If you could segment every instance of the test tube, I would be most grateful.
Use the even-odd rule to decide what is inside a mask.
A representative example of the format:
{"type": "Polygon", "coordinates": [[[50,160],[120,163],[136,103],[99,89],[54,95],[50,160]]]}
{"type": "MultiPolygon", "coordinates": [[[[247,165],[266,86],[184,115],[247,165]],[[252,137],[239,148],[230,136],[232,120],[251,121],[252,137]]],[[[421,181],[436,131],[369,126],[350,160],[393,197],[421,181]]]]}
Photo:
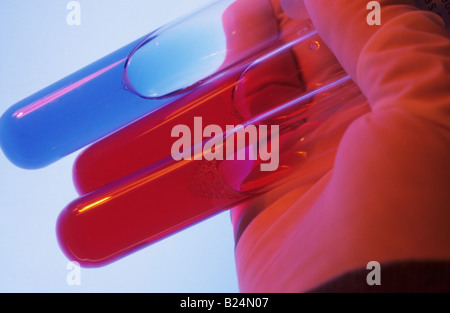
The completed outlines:
{"type": "MultiPolygon", "coordinates": [[[[162,27],[110,54],[11,106],[2,116],[0,120],[0,146],[7,158],[17,166],[27,169],[37,169],[45,167],[133,122],[146,115],[154,112],[177,98],[169,96],[149,99],[138,95],[130,91],[124,81],[124,69],[130,55],[136,47],[144,41],[148,40],[167,29],[174,29],[181,19],[162,27]]],[[[209,19],[220,12],[224,3],[233,1],[222,0],[211,3],[189,15],[193,19],[209,19]]],[[[192,39],[206,35],[207,29],[202,32],[190,35],[192,39]]],[[[161,59],[170,58],[170,55],[159,55],[161,59]]],[[[157,73],[149,73],[155,77],[159,77],[157,73]]]]}
{"type": "MultiPolygon", "coordinates": [[[[145,41],[133,51],[125,68],[126,83],[132,92],[149,99],[183,95],[180,99],[126,127],[90,147],[81,154],[74,167],[74,180],[81,197],[70,204],[63,210],[58,220],[57,229],[60,245],[69,258],[87,267],[105,265],[196,223],[283,184],[302,178],[293,174],[304,158],[304,145],[314,145],[313,130],[354,99],[364,100],[359,90],[320,39],[307,18],[288,16],[279,1],[233,1],[224,6],[219,20],[209,24],[220,28],[226,39],[217,46],[200,49],[208,52],[206,56],[186,50],[177,53],[183,76],[169,64],[160,64],[158,55],[169,53],[181,39],[190,43],[189,35],[207,26],[189,18],[180,21],[176,28],[167,33],[163,32],[145,41]],[[249,158],[240,160],[236,157],[222,160],[208,159],[212,151],[203,148],[215,138],[192,138],[192,145],[186,150],[192,158],[176,160],[172,154],[173,143],[172,130],[179,124],[194,130],[197,118],[202,118],[203,125],[214,124],[225,130],[214,137],[223,139],[215,148],[227,151],[230,146],[227,140],[242,128],[252,125],[266,125],[268,130],[264,134],[258,129],[259,139],[265,138],[267,150],[279,144],[279,165],[274,171],[261,171],[261,165],[265,162],[259,157],[252,160],[249,156],[254,144],[249,142],[244,149],[249,158]],[[205,59],[215,64],[211,75],[190,76],[205,59]],[[158,81],[145,73],[152,73],[156,67],[160,73],[158,81]],[[268,19],[264,19],[264,12],[276,17],[271,27],[268,19]],[[184,54],[197,57],[184,65],[184,54]],[[250,32],[249,41],[241,31],[243,27],[250,32]],[[249,17],[258,12],[263,15],[261,20],[249,17]],[[234,129],[227,129],[227,125],[236,125],[234,129]],[[278,132],[272,130],[271,126],[278,126],[278,132]]],[[[237,154],[239,149],[233,141],[233,151],[237,154]]]]}
{"type": "MultiPolygon", "coordinates": [[[[67,206],[60,214],[57,225],[58,238],[63,251],[72,260],[78,261],[82,266],[89,267],[103,266],[142,248],[251,198],[289,181],[302,178],[291,174],[301,162],[302,156],[297,153],[302,152],[301,139],[305,135],[301,127],[283,128],[280,134],[280,166],[276,172],[261,172],[259,166],[261,162],[257,160],[249,162],[244,160],[207,161],[203,150],[201,160],[185,160],[177,161],[170,157],[153,164],[121,179],[84,195],[67,206]]],[[[343,92],[337,101],[331,93],[322,97],[321,102],[315,108],[317,115],[327,115],[325,107],[332,105],[339,105],[348,100],[349,91],[355,92],[349,78],[344,77],[329,85],[323,86],[317,93],[338,91],[343,92]]],[[[314,94],[306,94],[286,103],[280,107],[255,117],[249,125],[267,121],[284,115],[296,107],[308,106],[314,94]]],[[[291,116],[292,120],[307,118],[311,113],[306,110],[295,116],[291,116]]],[[[268,145],[272,145],[272,133],[268,132],[268,145]]],[[[223,132],[224,143],[229,134],[223,132]]]]}
{"type": "Polygon", "coordinates": [[[206,10],[200,14],[188,17],[141,43],[130,56],[124,72],[128,88],[136,94],[152,100],[172,96],[183,96],[144,118],[97,143],[79,156],[74,167],[74,182],[79,193],[84,194],[115,181],[164,158],[170,154],[171,130],[177,124],[193,125],[194,116],[202,116],[204,124],[235,125],[244,122],[271,107],[275,107],[287,101],[346,75],[332,54],[316,33],[304,9],[299,11],[288,7],[288,13],[284,10],[286,1],[273,0],[269,1],[218,1],[213,13],[206,10]],[[208,28],[212,35],[197,37],[198,30],[208,28]],[[169,54],[173,58],[162,58],[169,54]]]}
{"type": "Polygon", "coordinates": [[[141,38],[92,64],[17,103],[8,109],[2,116],[0,120],[0,144],[4,153],[12,163],[20,167],[28,169],[36,169],[44,167],[120,128],[170,101],[170,99],[158,100],[150,100],[141,98],[125,90],[122,83],[124,66],[128,56],[135,47],[145,38],[141,38]]]}

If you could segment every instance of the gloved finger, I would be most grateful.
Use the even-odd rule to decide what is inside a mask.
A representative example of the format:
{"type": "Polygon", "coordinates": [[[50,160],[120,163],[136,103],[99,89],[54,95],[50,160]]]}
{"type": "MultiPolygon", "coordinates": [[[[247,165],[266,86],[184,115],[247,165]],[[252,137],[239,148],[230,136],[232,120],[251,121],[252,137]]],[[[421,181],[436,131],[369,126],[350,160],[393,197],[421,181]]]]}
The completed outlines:
{"type": "MultiPolygon", "coordinates": [[[[412,7],[412,1],[380,1],[382,8],[382,25],[373,27],[366,24],[367,1],[327,1],[307,0],[306,4],[322,37],[347,71],[355,80],[369,100],[374,111],[356,120],[347,130],[340,143],[333,169],[327,176],[298,197],[295,203],[286,208],[282,198],[268,207],[256,217],[243,234],[236,250],[238,274],[242,291],[304,291],[352,269],[365,267],[369,259],[384,262],[413,259],[450,259],[449,252],[448,205],[450,201],[446,186],[450,184],[449,117],[450,81],[449,40],[441,19],[412,7]]],[[[292,203],[293,199],[287,199],[286,203],[292,203]]]]}

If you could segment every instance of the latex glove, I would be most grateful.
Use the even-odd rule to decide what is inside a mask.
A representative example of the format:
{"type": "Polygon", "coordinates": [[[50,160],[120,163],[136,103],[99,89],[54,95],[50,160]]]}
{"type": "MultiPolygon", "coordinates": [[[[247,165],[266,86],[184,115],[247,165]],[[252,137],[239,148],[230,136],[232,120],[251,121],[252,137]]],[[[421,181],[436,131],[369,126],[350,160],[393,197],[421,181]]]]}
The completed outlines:
{"type": "MultiPolygon", "coordinates": [[[[353,269],[365,268],[369,261],[387,262],[407,260],[450,260],[450,194],[447,189],[450,184],[450,54],[450,39],[442,21],[437,15],[417,10],[411,1],[380,1],[382,8],[382,26],[369,26],[366,21],[366,0],[342,1],[306,0],[306,5],[314,23],[323,39],[360,88],[370,103],[371,111],[354,120],[341,137],[337,136],[323,141],[330,145],[336,144],[337,153],[325,158],[313,168],[304,183],[277,189],[254,201],[233,209],[233,223],[240,237],[236,247],[236,260],[240,289],[244,292],[300,292],[309,290],[353,269]]],[[[331,129],[339,120],[337,115],[328,125],[331,129]]]]}

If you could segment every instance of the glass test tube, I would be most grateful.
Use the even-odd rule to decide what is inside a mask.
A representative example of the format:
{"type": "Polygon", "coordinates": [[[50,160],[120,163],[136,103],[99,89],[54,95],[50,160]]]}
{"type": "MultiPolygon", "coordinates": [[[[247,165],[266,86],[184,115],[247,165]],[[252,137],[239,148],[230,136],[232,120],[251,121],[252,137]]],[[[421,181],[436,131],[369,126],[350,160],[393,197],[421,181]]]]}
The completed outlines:
{"type": "MultiPolygon", "coordinates": [[[[308,134],[348,101],[360,95],[359,91],[319,38],[307,19],[288,16],[278,1],[259,1],[257,7],[248,5],[251,1],[231,1],[224,6],[219,20],[213,24],[207,11],[203,11],[209,21],[224,33],[225,39],[222,43],[213,42],[209,48],[201,47],[201,51],[207,51],[207,55],[199,58],[198,44],[190,45],[189,35],[205,27],[200,20],[186,18],[169,31],[160,33],[145,41],[133,51],[125,69],[126,82],[130,90],[139,95],[150,99],[183,94],[182,98],[130,125],[88,148],[78,159],[74,168],[75,183],[82,196],[63,210],[58,221],[58,234],[61,246],[68,256],[86,266],[101,266],[113,261],[197,222],[289,181],[301,178],[291,175],[302,159],[302,145],[304,141],[314,141],[308,134]],[[207,151],[202,151],[198,161],[193,159],[175,161],[171,155],[171,147],[174,141],[170,133],[176,125],[186,125],[193,129],[196,117],[201,117],[204,125],[215,124],[226,130],[226,125],[279,125],[280,164],[276,171],[264,172],[260,170],[261,160],[206,160],[207,151]],[[176,43],[184,40],[187,44],[176,53],[175,68],[160,62],[160,56],[177,47],[176,43]],[[213,63],[212,74],[197,75],[196,70],[205,58],[210,65],[201,68],[208,70],[213,63]],[[263,14],[275,14],[277,20],[271,27],[263,14]],[[259,11],[261,19],[250,19],[249,15],[259,11]],[[159,70],[159,79],[149,74],[159,70]],[[183,63],[186,54],[191,58],[187,64],[183,63]],[[247,36],[240,31],[243,27],[248,31],[247,36]]],[[[206,145],[211,139],[193,139],[192,155],[196,155],[196,147],[206,145]]],[[[226,149],[226,140],[232,132],[223,132],[220,136],[224,139],[221,149],[226,149]]],[[[266,134],[269,148],[275,143],[271,131],[266,134]]],[[[227,1],[218,1],[222,6],[227,1]]]]}

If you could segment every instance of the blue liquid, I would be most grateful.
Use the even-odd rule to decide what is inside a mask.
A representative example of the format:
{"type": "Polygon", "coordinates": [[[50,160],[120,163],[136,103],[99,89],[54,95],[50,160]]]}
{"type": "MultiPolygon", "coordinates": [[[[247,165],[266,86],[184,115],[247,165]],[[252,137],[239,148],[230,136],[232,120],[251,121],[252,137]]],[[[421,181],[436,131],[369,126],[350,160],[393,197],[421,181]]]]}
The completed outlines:
{"type": "Polygon", "coordinates": [[[28,169],[35,169],[44,167],[107,135],[168,103],[175,99],[153,100],[145,99],[127,90],[122,83],[125,64],[132,50],[148,36],[133,42],[111,54],[40,91],[14,105],[5,112],[0,120],[0,144],[3,151],[10,161],[20,167],[28,169]]]}

